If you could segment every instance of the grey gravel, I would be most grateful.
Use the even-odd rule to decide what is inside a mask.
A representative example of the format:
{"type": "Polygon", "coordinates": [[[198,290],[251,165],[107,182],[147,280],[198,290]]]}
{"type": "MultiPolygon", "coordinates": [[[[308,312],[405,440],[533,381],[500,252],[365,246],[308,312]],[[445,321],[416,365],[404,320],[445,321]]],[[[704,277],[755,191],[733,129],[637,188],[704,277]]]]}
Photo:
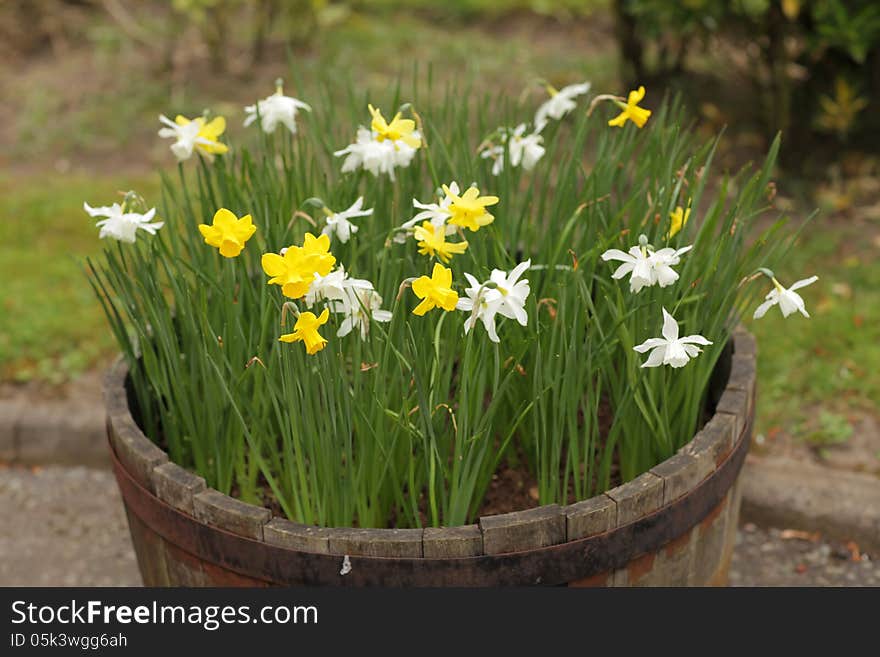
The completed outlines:
{"type": "Polygon", "coordinates": [[[767,529],[760,528],[753,524],[744,524],[738,531],[737,542],[732,561],[729,576],[730,586],[802,586],[825,587],[880,586],[880,555],[873,561],[869,555],[861,554],[857,544],[826,540],[816,534],[802,537],[792,532],[773,528],[767,529]]]}
{"type": "MultiPolygon", "coordinates": [[[[109,471],[79,467],[48,466],[43,468],[6,467],[0,469],[0,586],[137,586],[141,583],[122,505],[113,475],[109,471]]],[[[777,529],[762,529],[750,523],[740,528],[730,573],[731,586],[880,586],[880,554],[875,562],[864,555],[853,561],[852,545],[811,536],[813,540],[785,537],[792,533],[777,529]]]]}
{"type": "Polygon", "coordinates": [[[113,475],[109,471],[78,467],[49,466],[42,468],[0,467],[0,586],[140,586],[141,582],[121,501],[113,475]]]}

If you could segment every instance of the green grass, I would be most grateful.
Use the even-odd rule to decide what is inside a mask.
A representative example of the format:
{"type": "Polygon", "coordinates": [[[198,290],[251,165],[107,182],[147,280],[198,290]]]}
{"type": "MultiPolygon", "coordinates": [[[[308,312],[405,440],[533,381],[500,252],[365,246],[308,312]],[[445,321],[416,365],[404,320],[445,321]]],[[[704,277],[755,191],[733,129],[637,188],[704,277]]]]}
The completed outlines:
{"type": "Polygon", "coordinates": [[[114,349],[112,337],[81,268],[84,257],[101,251],[94,220],[81,209],[85,199],[93,205],[107,205],[116,199],[116,191],[135,187],[150,198],[155,196],[159,181],[152,175],[147,177],[107,177],[0,178],[0,288],[0,379],[22,381],[37,379],[52,383],[60,383],[105,360],[114,349]]]}
{"type": "Polygon", "coordinates": [[[837,420],[849,411],[877,412],[876,402],[880,397],[880,276],[876,255],[877,226],[851,224],[828,217],[815,221],[802,236],[786,263],[774,271],[785,286],[815,273],[821,278],[816,283],[800,291],[805,300],[810,320],[795,314],[784,319],[775,307],[762,319],[749,322],[758,340],[758,433],[783,429],[798,435],[798,427],[805,427],[801,438],[815,442],[816,436],[807,430],[808,422],[820,406],[826,415],[820,420],[819,431],[823,436],[844,436],[837,420]]]}

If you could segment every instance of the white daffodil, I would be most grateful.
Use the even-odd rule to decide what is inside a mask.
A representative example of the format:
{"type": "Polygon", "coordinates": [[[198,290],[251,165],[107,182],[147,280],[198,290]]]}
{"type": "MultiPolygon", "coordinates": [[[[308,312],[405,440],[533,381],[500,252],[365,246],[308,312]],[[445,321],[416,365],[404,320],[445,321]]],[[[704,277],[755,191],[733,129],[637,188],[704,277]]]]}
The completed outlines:
{"type": "Polygon", "coordinates": [[[678,280],[679,276],[671,267],[680,263],[680,256],[692,249],[692,245],[678,249],[674,249],[670,247],[664,248],[652,253],[649,259],[657,281],[660,287],[666,287],[678,280]]]}
{"type": "Polygon", "coordinates": [[[630,281],[630,292],[637,293],[644,287],[653,285],[656,281],[656,274],[650,260],[651,255],[646,247],[636,245],[630,248],[628,254],[618,249],[609,249],[601,255],[603,261],[615,260],[623,262],[612,275],[614,280],[622,278],[627,274],[631,274],[630,281]]]}
{"type": "Polygon", "coordinates": [[[543,140],[539,130],[527,135],[525,133],[527,124],[523,123],[518,125],[508,139],[508,145],[510,153],[510,162],[513,167],[522,165],[523,169],[528,171],[532,170],[540,159],[545,154],[545,149],[542,144],[543,140]]]}
{"type": "Polygon", "coordinates": [[[505,145],[494,145],[482,150],[481,155],[482,159],[493,159],[493,165],[491,171],[492,175],[497,176],[503,171],[505,149],[505,145]]]}
{"type": "MultiPolygon", "coordinates": [[[[444,192],[444,196],[439,203],[422,203],[413,198],[413,207],[423,210],[400,226],[394,236],[394,241],[398,243],[404,243],[408,236],[412,232],[425,221],[430,221],[436,231],[443,226],[446,236],[456,233],[456,226],[446,223],[452,213],[448,208],[452,202],[452,197],[444,192]]],[[[461,193],[457,182],[453,181],[446,187],[452,194],[457,196],[461,193]]]]}
{"type": "Polygon", "coordinates": [[[400,161],[400,166],[407,166],[415,153],[415,149],[402,145],[400,155],[396,150],[393,142],[387,140],[380,142],[374,139],[371,131],[362,127],[357,130],[356,142],[343,149],[333,153],[337,156],[347,155],[343,163],[342,172],[346,173],[362,168],[368,171],[377,177],[381,174],[387,174],[393,181],[394,177],[394,169],[400,161]]]}
{"type": "Polygon", "coordinates": [[[545,149],[542,144],[543,138],[538,131],[527,135],[525,133],[527,125],[521,122],[513,131],[505,128],[499,130],[502,140],[502,144],[488,147],[482,151],[481,158],[493,158],[492,174],[496,176],[500,174],[504,167],[504,161],[509,151],[510,166],[515,167],[521,166],[526,170],[532,170],[538,161],[545,154],[545,149]]]}
{"type": "Polygon", "coordinates": [[[535,115],[534,123],[536,127],[536,132],[540,132],[547,123],[549,117],[557,121],[577,107],[574,98],[588,93],[591,87],[590,81],[579,84],[569,85],[558,91],[548,86],[548,91],[552,96],[540,106],[535,115]]]}
{"type": "Polygon", "coordinates": [[[402,119],[400,111],[395,115],[389,124],[379,111],[370,104],[369,109],[372,116],[371,128],[359,127],[356,136],[356,142],[333,154],[338,157],[346,155],[342,168],[343,173],[362,168],[371,172],[375,176],[385,173],[394,181],[394,169],[409,166],[417,150],[422,144],[422,138],[413,119],[402,119]]]}
{"type": "Polygon", "coordinates": [[[136,230],[141,229],[153,235],[163,226],[165,222],[151,222],[156,212],[154,207],[145,213],[124,212],[121,204],[115,203],[111,206],[107,206],[94,208],[85,203],[83,203],[84,210],[92,217],[106,217],[96,223],[96,227],[100,227],[99,238],[111,237],[119,241],[134,243],[136,239],[136,230]]]}
{"type": "Polygon", "coordinates": [[[601,257],[603,261],[614,260],[623,262],[611,276],[615,279],[620,279],[631,272],[630,289],[632,293],[638,293],[642,288],[658,284],[662,287],[666,287],[678,280],[679,276],[671,267],[680,263],[680,256],[692,249],[692,245],[677,250],[670,247],[664,248],[655,252],[642,235],[639,244],[632,247],[626,253],[618,249],[610,249],[603,253],[601,257]]]}
{"type": "Polygon", "coordinates": [[[663,307],[663,319],[662,338],[651,338],[633,348],[637,353],[644,353],[651,350],[649,357],[641,366],[642,368],[669,365],[674,368],[684,367],[691,358],[695,358],[702,350],[695,345],[707,346],[713,343],[700,335],[692,335],[680,338],[678,323],[663,307]]]}
{"type": "Polygon", "coordinates": [[[244,108],[247,117],[243,125],[247,127],[259,119],[263,131],[267,133],[274,133],[279,123],[287,127],[292,134],[296,134],[297,130],[295,118],[299,109],[311,112],[311,107],[306,103],[295,98],[283,95],[282,87],[278,85],[276,93],[254,104],[244,108]]]}
{"type": "Polygon", "coordinates": [[[358,231],[358,226],[348,220],[355,217],[371,216],[374,209],[362,209],[364,200],[363,197],[359,197],[353,205],[346,210],[338,213],[333,213],[325,209],[325,212],[329,213],[326,219],[326,225],[321,233],[331,236],[335,236],[343,243],[347,243],[352,235],[358,231]]]}
{"type": "MultiPolygon", "coordinates": [[[[324,276],[315,273],[314,278],[305,297],[305,304],[310,308],[320,301],[345,302],[347,297],[347,290],[352,288],[363,289],[372,289],[372,285],[368,280],[350,278],[344,267],[340,267],[324,276]]],[[[342,312],[335,309],[334,312],[342,312]]]]}
{"type": "Polygon", "coordinates": [[[466,297],[460,297],[455,308],[466,312],[470,314],[464,323],[465,334],[469,333],[478,319],[482,321],[491,340],[496,343],[500,342],[495,325],[495,315],[499,312],[501,293],[482,284],[471,274],[465,273],[464,275],[470,285],[465,291],[466,297]]]}
{"type": "Polygon", "coordinates": [[[501,295],[499,313],[503,316],[517,321],[523,326],[527,326],[528,316],[524,306],[526,300],[530,292],[530,285],[528,280],[519,280],[520,276],[530,268],[531,261],[527,260],[514,267],[509,274],[501,270],[493,269],[489,280],[496,285],[496,289],[501,295]]]}
{"type": "Polygon", "coordinates": [[[160,128],[158,135],[163,138],[175,138],[175,143],[171,145],[171,151],[179,161],[185,161],[191,157],[197,144],[209,145],[209,141],[199,136],[200,126],[197,121],[191,121],[183,125],[176,123],[164,115],[160,115],[159,121],[167,127],[160,128]]]}
{"type": "Polygon", "coordinates": [[[786,289],[774,277],[770,277],[775,287],[766,296],[764,302],[758,306],[753,315],[755,319],[763,317],[769,308],[778,304],[784,318],[797,311],[809,319],[810,316],[805,307],[804,299],[794,291],[807,286],[819,279],[816,275],[797,281],[791,287],[786,289]]]}
{"type": "Polygon", "coordinates": [[[522,326],[527,326],[528,314],[524,307],[527,298],[530,292],[529,280],[518,280],[530,266],[532,261],[528,260],[519,264],[509,273],[496,269],[491,272],[489,281],[481,284],[475,277],[468,273],[464,274],[470,285],[465,291],[466,296],[459,299],[456,309],[471,313],[463,325],[467,335],[478,319],[482,321],[491,341],[500,342],[495,325],[496,314],[515,320],[522,326]]]}
{"type": "Polygon", "coordinates": [[[346,288],[344,300],[333,304],[335,311],[345,315],[337,333],[337,337],[343,337],[347,335],[355,328],[359,328],[362,339],[366,339],[369,329],[371,319],[378,322],[389,322],[392,318],[392,312],[381,309],[383,299],[373,288],[371,284],[368,288],[351,286],[346,288]]]}

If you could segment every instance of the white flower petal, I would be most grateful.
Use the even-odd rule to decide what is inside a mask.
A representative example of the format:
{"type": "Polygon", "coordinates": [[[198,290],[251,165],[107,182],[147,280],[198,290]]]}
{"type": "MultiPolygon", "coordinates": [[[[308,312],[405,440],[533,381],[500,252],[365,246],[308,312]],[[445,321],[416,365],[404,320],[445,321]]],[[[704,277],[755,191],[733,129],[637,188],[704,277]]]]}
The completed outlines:
{"type": "Polygon", "coordinates": [[[496,331],[494,314],[483,314],[481,318],[489,336],[490,340],[496,343],[500,343],[500,339],[496,331]]]}
{"type": "Polygon", "coordinates": [[[601,257],[603,261],[616,260],[627,262],[633,262],[636,260],[633,256],[618,249],[609,249],[602,254],[601,257]]]}
{"type": "Polygon", "coordinates": [[[693,334],[679,339],[678,342],[685,344],[697,344],[701,345],[706,346],[713,344],[712,342],[708,340],[703,336],[697,334],[693,334]]]}
{"type": "Polygon", "coordinates": [[[674,368],[679,368],[685,366],[689,360],[689,356],[683,345],[676,341],[667,345],[663,361],[664,363],[669,365],[674,368]]]}
{"type": "Polygon", "coordinates": [[[630,262],[627,262],[620,265],[615,271],[612,275],[612,278],[616,280],[622,278],[634,270],[635,264],[630,262]]]}
{"type": "Polygon", "coordinates": [[[753,317],[754,319],[758,319],[763,317],[770,308],[777,303],[777,299],[774,297],[762,303],[758,306],[754,312],[753,317]]]}
{"type": "Polygon", "coordinates": [[[679,332],[678,324],[671,314],[670,314],[663,308],[662,310],[664,319],[663,326],[661,333],[667,341],[672,342],[678,340],[679,332]]]}
{"type": "Polygon", "coordinates": [[[337,337],[341,338],[346,336],[353,330],[354,326],[354,320],[350,317],[346,317],[342,322],[337,332],[337,337]]]}
{"type": "Polygon", "coordinates": [[[693,248],[693,245],[688,245],[690,246],[683,247],[675,251],[674,255],[677,257],[689,251],[693,248]]]}
{"type": "Polygon", "coordinates": [[[665,344],[656,348],[651,352],[648,358],[641,366],[643,368],[656,367],[661,366],[664,362],[666,351],[666,346],[665,344]]]}
{"type": "Polygon", "coordinates": [[[640,353],[644,353],[648,350],[667,345],[667,340],[660,338],[650,338],[641,344],[633,347],[634,351],[640,353]]]}
{"type": "Polygon", "coordinates": [[[513,270],[512,270],[508,279],[508,283],[512,286],[516,285],[519,278],[524,272],[528,270],[531,265],[531,260],[529,259],[523,262],[522,262],[515,266],[513,270]]]}
{"type": "Polygon", "coordinates": [[[809,285],[813,283],[818,280],[818,276],[814,275],[806,279],[803,279],[796,282],[789,288],[788,287],[789,291],[793,291],[809,285]]]}
{"type": "Polygon", "coordinates": [[[679,342],[689,357],[692,358],[696,357],[701,351],[698,347],[692,344],[685,344],[680,340],[679,342]]]}
{"type": "Polygon", "coordinates": [[[671,285],[679,279],[679,275],[670,267],[666,265],[655,267],[655,272],[657,281],[661,288],[671,285]]]}

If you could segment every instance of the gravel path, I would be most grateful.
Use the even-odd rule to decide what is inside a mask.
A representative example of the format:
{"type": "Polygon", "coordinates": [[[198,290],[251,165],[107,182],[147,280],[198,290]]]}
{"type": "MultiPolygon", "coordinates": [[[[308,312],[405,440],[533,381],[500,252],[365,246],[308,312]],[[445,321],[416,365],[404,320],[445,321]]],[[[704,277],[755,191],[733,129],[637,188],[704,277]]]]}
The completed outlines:
{"type": "Polygon", "coordinates": [[[0,472],[0,586],[139,586],[141,582],[129,536],[124,512],[111,471],[76,467],[49,466],[42,468],[4,467],[0,472]]]}
{"type": "Polygon", "coordinates": [[[730,570],[729,578],[731,586],[880,586],[880,555],[873,555],[876,560],[859,553],[857,545],[853,543],[845,544],[834,541],[824,541],[819,535],[785,530],[759,528],[752,524],[746,524],[740,528],[730,570]]]}
{"type": "MultiPolygon", "coordinates": [[[[137,586],[141,583],[129,537],[124,513],[113,476],[109,471],[77,467],[48,466],[43,468],[0,467],[0,586],[137,586]]],[[[815,536],[745,525],[740,530],[730,572],[730,583],[734,586],[880,586],[880,556],[875,562],[862,555],[854,561],[856,546],[823,541],[815,536]]]]}

